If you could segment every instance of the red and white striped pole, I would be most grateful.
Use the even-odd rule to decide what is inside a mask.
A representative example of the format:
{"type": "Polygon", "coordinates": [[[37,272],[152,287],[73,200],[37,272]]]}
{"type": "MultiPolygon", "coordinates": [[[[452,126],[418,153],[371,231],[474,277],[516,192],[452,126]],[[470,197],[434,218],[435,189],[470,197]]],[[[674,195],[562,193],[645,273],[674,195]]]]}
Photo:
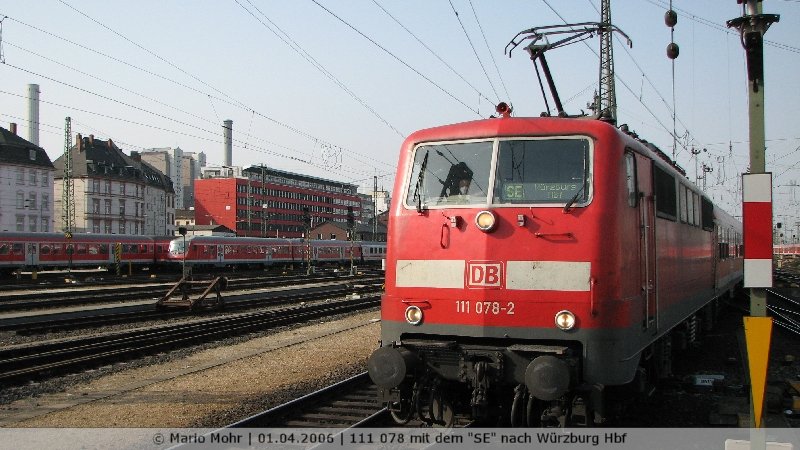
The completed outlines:
{"type": "Polygon", "coordinates": [[[772,173],[752,173],[742,175],[743,185],[743,220],[744,242],[744,288],[765,288],[772,287],[773,283],[772,275],[773,271],[772,206],[772,173]]]}

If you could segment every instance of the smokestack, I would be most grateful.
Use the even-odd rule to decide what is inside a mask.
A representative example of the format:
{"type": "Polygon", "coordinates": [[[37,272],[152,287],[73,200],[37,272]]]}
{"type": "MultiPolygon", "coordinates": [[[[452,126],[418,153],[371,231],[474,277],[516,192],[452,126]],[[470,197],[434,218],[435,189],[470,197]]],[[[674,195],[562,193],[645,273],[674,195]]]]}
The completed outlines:
{"type": "Polygon", "coordinates": [[[225,120],[223,125],[224,141],[224,165],[228,166],[232,166],[232,120],[225,120]]]}
{"type": "Polygon", "coordinates": [[[17,135],[17,124],[15,123],[10,123],[10,129],[9,127],[10,132],[14,135],[17,135]]]}
{"type": "Polygon", "coordinates": [[[28,110],[29,132],[28,140],[35,145],[39,146],[39,94],[40,92],[38,84],[28,84],[28,90],[29,106],[28,110]]]}

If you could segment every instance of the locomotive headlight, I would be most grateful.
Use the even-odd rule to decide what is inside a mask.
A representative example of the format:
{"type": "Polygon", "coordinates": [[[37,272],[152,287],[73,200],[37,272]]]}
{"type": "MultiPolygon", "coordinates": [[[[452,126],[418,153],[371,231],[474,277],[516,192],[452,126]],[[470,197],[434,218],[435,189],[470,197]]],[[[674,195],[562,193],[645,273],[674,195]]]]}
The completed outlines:
{"type": "Polygon", "coordinates": [[[576,320],[574,314],[566,310],[558,312],[555,316],[555,323],[558,328],[565,331],[571,329],[575,326],[576,320]]]}
{"type": "Polygon", "coordinates": [[[413,325],[417,325],[422,322],[423,317],[423,313],[421,309],[417,306],[412,305],[407,307],[405,311],[405,318],[408,323],[413,325]]]}
{"type": "Polygon", "coordinates": [[[493,230],[496,224],[496,217],[491,211],[485,210],[478,213],[475,218],[475,223],[478,228],[483,231],[486,232],[493,230]]]}

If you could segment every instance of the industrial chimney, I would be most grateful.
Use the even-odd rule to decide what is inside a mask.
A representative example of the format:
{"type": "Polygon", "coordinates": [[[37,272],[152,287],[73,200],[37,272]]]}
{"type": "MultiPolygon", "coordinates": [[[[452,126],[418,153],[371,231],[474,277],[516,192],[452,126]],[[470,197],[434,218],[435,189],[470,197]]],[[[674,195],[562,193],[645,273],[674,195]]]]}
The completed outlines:
{"type": "Polygon", "coordinates": [[[28,91],[29,105],[28,110],[29,132],[28,141],[38,146],[39,144],[39,94],[40,92],[38,84],[28,84],[28,91]]]}
{"type": "Polygon", "coordinates": [[[224,166],[232,166],[232,120],[225,120],[223,125],[224,141],[224,166]]]}

